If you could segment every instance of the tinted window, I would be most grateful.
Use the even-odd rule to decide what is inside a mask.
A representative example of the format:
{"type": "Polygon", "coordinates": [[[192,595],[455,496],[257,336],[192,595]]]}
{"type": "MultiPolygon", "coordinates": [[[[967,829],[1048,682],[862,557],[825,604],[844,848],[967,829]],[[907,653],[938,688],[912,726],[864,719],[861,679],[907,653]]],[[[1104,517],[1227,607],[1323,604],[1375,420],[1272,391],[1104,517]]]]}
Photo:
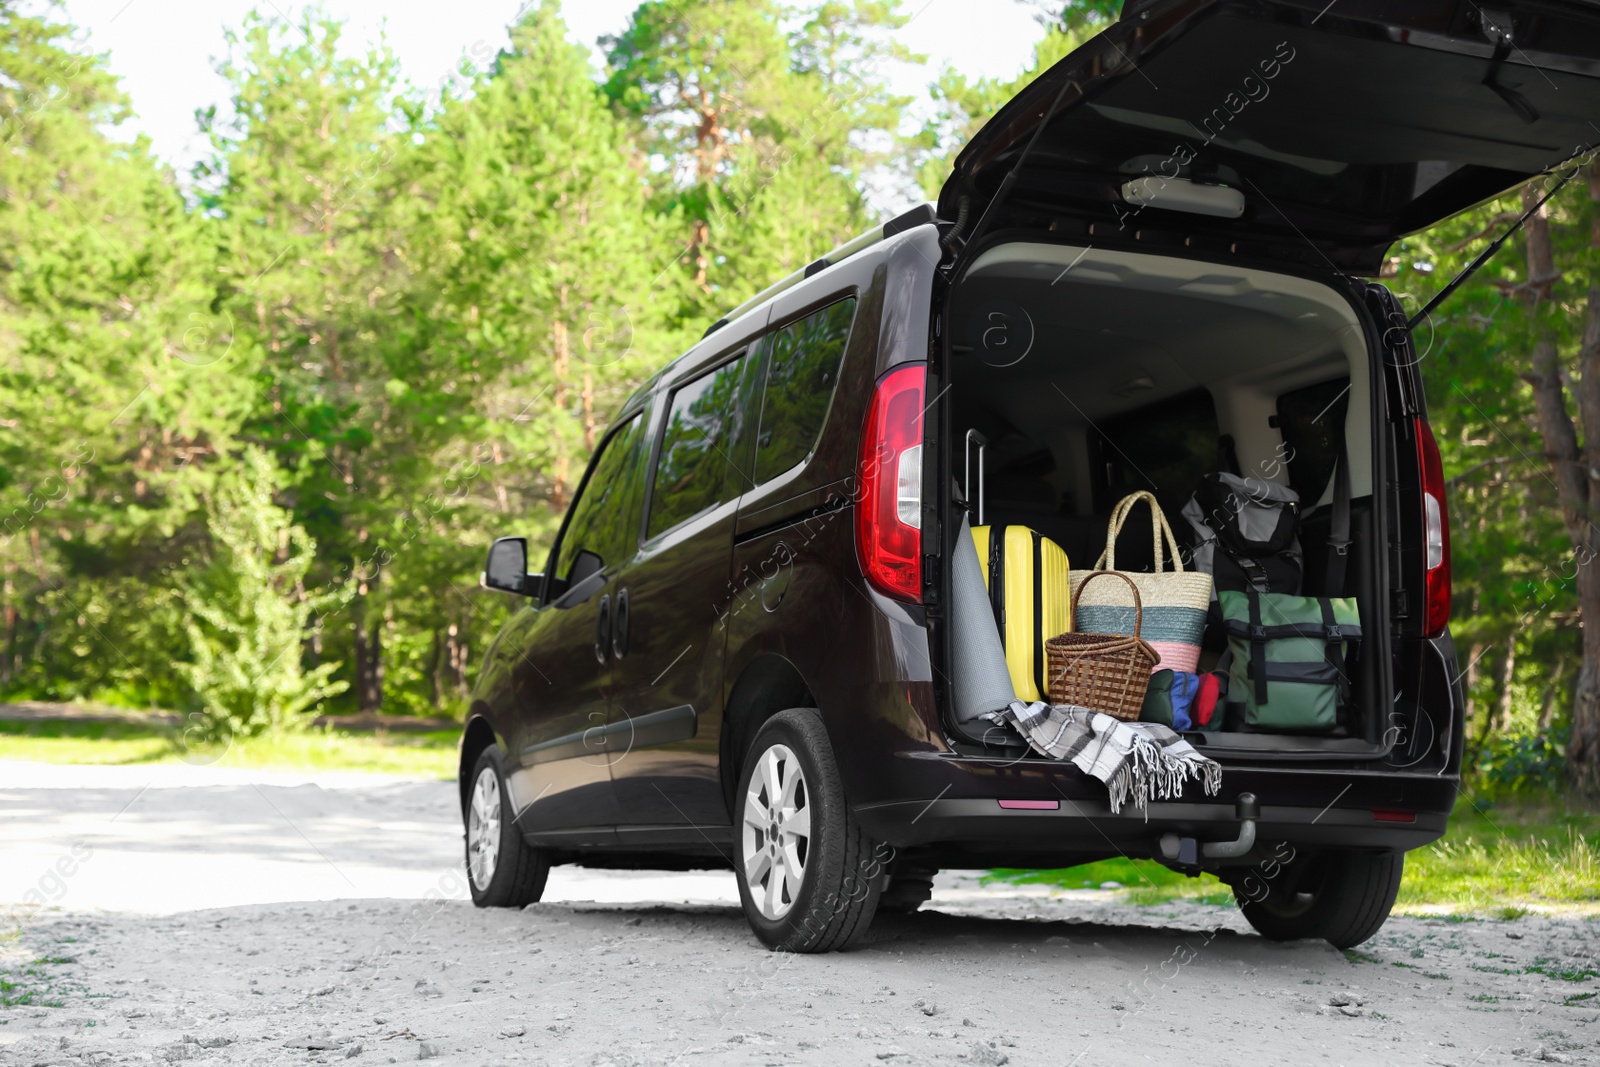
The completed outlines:
{"type": "Polygon", "coordinates": [[[577,500],[572,506],[568,523],[559,548],[559,557],[553,567],[554,573],[571,581],[580,580],[588,574],[572,574],[581,550],[599,557],[598,566],[591,564],[584,568],[587,572],[618,563],[632,556],[637,546],[639,497],[636,476],[641,463],[645,419],[640,413],[606,439],[577,500]]]}
{"type": "Polygon", "coordinates": [[[1206,389],[1198,389],[1102,423],[1097,438],[1099,457],[1103,463],[1104,483],[1098,510],[1104,511],[1128,493],[1144,489],[1155,493],[1165,509],[1176,512],[1204,475],[1225,468],[1219,453],[1219,431],[1213,398],[1206,389]]]}
{"type": "Polygon", "coordinates": [[[785,327],[771,337],[768,375],[755,456],[755,481],[760,484],[802,462],[814,448],[826,418],[839,374],[856,302],[853,297],[830,306],[785,327]]]}
{"type": "Polygon", "coordinates": [[[750,485],[748,460],[743,459],[748,435],[741,432],[742,413],[748,410],[754,375],[746,373],[753,360],[743,356],[679,388],[672,395],[653,484],[647,536],[654,536],[741,494],[750,485]]]}
{"type": "Polygon", "coordinates": [[[1321,497],[1333,472],[1344,432],[1351,380],[1346,377],[1283,394],[1277,401],[1278,424],[1284,442],[1290,486],[1296,491],[1305,507],[1313,506],[1321,497]]]}

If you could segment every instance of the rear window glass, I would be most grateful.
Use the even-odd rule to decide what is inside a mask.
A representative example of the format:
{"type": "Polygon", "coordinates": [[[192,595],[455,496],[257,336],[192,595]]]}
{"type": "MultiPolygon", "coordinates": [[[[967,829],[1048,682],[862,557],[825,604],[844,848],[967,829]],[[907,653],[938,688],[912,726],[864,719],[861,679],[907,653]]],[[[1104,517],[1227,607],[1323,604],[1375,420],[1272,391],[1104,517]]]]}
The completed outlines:
{"type": "Polygon", "coordinates": [[[852,297],[824,308],[777,331],[770,339],[770,361],[757,442],[754,479],[759,484],[802,463],[815,446],[830,407],[842,363],[856,302],[852,297]]]}
{"type": "Polygon", "coordinates": [[[1101,423],[1098,433],[1090,435],[1098,447],[1104,478],[1097,510],[1105,512],[1126,494],[1140,490],[1154,491],[1164,508],[1179,508],[1206,474],[1222,469],[1216,411],[1210,392],[1200,388],[1101,423]]]}
{"type": "Polygon", "coordinates": [[[1285,447],[1284,451],[1290,485],[1305,506],[1314,506],[1326,489],[1337,461],[1339,446],[1343,439],[1351,382],[1347,376],[1283,394],[1277,400],[1278,425],[1285,447]]]}
{"type": "Polygon", "coordinates": [[[746,354],[678,388],[672,395],[653,484],[647,533],[650,538],[740,495],[749,485],[749,462],[743,459],[742,413],[748,409],[752,359],[746,354]]]}

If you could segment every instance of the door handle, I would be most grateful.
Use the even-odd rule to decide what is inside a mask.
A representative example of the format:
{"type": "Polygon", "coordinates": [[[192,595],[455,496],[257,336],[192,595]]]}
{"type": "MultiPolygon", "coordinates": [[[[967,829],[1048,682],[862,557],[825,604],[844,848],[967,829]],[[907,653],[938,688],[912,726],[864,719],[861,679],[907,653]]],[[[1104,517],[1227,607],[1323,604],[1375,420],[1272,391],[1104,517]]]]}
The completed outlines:
{"type": "Polygon", "coordinates": [[[612,624],[612,649],[615,656],[619,658],[627,654],[631,616],[629,591],[625,588],[617,593],[616,602],[612,624]]]}
{"type": "Polygon", "coordinates": [[[610,649],[611,639],[611,622],[610,595],[603,595],[600,601],[597,616],[594,649],[597,660],[603,664],[606,660],[610,649]]]}

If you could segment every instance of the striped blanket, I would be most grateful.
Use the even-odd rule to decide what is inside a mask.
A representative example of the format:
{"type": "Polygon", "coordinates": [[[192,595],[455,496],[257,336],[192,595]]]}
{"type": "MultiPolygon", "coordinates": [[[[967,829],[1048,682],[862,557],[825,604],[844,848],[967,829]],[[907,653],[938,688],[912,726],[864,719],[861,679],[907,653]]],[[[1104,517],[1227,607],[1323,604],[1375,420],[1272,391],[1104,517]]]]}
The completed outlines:
{"type": "Polygon", "coordinates": [[[1199,779],[1208,795],[1217,795],[1221,782],[1221,765],[1201,754],[1169,728],[1154,723],[1126,722],[1082,707],[1015,701],[990,716],[994,721],[1014,727],[1035,751],[1055,759],[1070,760],[1081,770],[1108,785],[1112,813],[1117,813],[1129,801],[1146,814],[1149,800],[1181,797],[1186,779],[1199,779]]]}

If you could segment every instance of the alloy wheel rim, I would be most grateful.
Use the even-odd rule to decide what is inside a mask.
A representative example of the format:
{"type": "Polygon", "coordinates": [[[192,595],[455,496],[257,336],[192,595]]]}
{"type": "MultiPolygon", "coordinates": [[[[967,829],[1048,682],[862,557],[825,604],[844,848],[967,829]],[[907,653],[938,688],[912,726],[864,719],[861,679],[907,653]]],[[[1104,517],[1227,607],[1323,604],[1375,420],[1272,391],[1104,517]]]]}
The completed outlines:
{"type": "Polygon", "coordinates": [[[791,910],[800,892],[808,860],[811,831],[809,792],[801,766],[793,751],[777,743],[762,753],[750,780],[744,802],[741,832],[743,871],[751,898],[764,919],[778,920],[791,910]]]}
{"type": "Polygon", "coordinates": [[[486,891],[496,871],[500,844],[501,816],[498,778],[492,767],[484,767],[475,781],[469,806],[467,841],[469,874],[475,887],[481,891],[486,891]]]}

